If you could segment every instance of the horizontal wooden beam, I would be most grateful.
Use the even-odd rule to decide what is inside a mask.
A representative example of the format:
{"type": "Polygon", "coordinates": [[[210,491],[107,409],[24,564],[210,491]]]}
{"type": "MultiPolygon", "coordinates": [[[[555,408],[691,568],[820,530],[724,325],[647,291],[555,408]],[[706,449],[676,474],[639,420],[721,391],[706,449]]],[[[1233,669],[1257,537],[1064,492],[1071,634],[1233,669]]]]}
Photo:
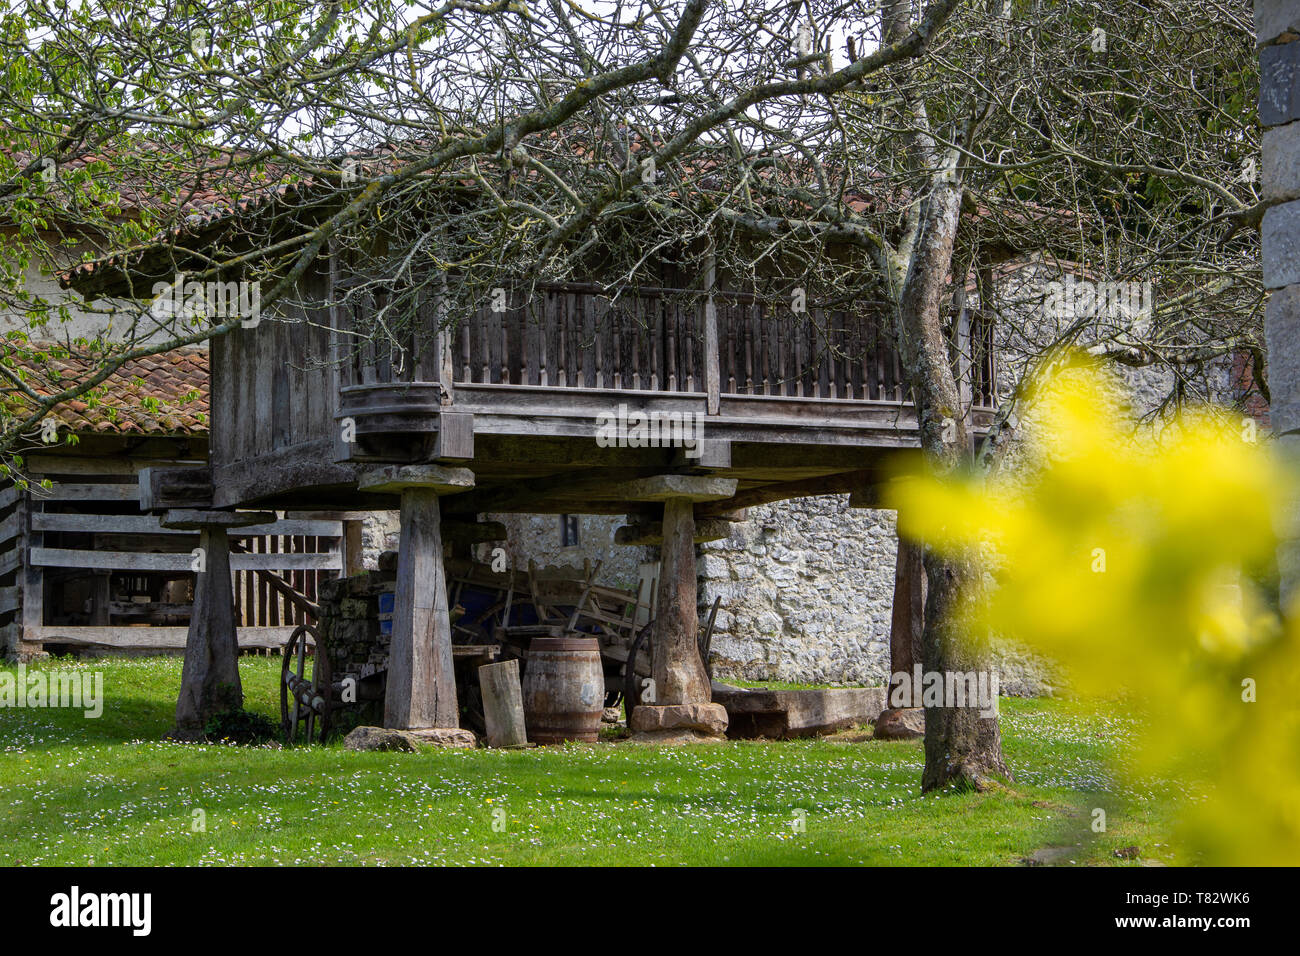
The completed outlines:
{"type": "MultiPolygon", "coordinates": [[[[194,531],[162,527],[159,517],[152,515],[105,515],[42,512],[31,515],[33,530],[75,533],[196,535],[194,531]]],[[[341,537],[342,533],[342,522],[322,520],[281,520],[274,523],[254,525],[233,529],[229,532],[231,537],[289,536],[341,537]]],[[[6,540],[0,531],[0,541],[6,540]]]]}
{"type": "MultiPolygon", "coordinates": [[[[124,552],[112,551],[85,551],[69,549],[35,547],[30,549],[30,561],[34,567],[60,567],[133,571],[161,571],[184,572],[190,570],[193,559],[189,552],[177,553],[124,552]]],[[[235,570],[338,570],[342,568],[342,557],[338,552],[318,553],[281,553],[236,553],[231,555],[231,567],[235,570]]]]}
{"type": "MultiPolygon", "coordinates": [[[[183,626],[70,626],[47,625],[38,630],[35,636],[28,634],[28,642],[38,643],[164,650],[181,650],[185,648],[189,629],[183,626]]],[[[238,645],[242,649],[283,648],[296,626],[274,627],[237,627],[238,645]]]]}
{"type": "Polygon", "coordinates": [[[207,466],[199,468],[148,468],[140,472],[137,490],[141,510],[146,511],[170,509],[211,509],[213,502],[212,470],[207,466]]]}
{"type": "Polygon", "coordinates": [[[99,483],[75,483],[53,482],[52,488],[47,489],[33,486],[30,493],[33,499],[38,501],[49,500],[94,500],[139,501],[139,486],[134,483],[121,484],[99,483]]]}
{"type": "Polygon", "coordinates": [[[146,468],[166,467],[170,468],[201,467],[204,463],[198,460],[142,458],[121,456],[111,457],[64,455],[40,453],[25,456],[26,471],[33,475],[124,476],[136,475],[146,468]]]}

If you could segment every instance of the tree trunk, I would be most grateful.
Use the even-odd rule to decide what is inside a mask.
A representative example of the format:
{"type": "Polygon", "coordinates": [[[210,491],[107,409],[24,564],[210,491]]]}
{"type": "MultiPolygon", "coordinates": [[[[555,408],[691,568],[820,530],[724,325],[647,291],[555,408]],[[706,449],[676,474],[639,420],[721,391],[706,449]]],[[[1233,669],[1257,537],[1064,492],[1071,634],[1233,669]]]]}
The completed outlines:
{"type": "MultiPolygon", "coordinates": [[[[932,190],[921,211],[920,227],[899,300],[899,345],[915,403],[922,447],[928,466],[945,475],[972,460],[972,449],[943,326],[943,306],[960,210],[961,188],[952,172],[936,171],[931,180],[932,190]]],[[[991,776],[1011,776],[1002,754],[998,717],[981,717],[979,707],[926,707],[925,765],[922,783],[923,792],[950,786],[983,788],[991,776]]],[[[990,665],[986,638],[959,632],[954,615],[961,594],[981,583],[981,572],[973,555],[954,559],[926,549],[924,559],[927,582],[923,652],[924,671],[941,673],[988,672],[990,665]]]]}

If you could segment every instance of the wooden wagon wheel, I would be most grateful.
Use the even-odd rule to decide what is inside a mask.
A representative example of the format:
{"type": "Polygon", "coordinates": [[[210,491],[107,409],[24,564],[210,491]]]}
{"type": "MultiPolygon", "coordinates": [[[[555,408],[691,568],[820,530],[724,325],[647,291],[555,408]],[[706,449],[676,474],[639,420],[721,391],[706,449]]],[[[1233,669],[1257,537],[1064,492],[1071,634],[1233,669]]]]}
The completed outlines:
{"type": "MultiPolygon", "coordinates": [[[[291,634],[283,650],[280,687],[282,727],[287,743],[293,743],[297,739],[300,722],[306,718],[306,741],[310,742],[314,734],[318,710],[311,704],[304,704],[301,699],[303,686],[306,682],[306,663],[307,639],[310,635],[318,650],[320,646],[316,629],[306,624],[300,624],[291,634]]],[[[322,655],[314,655],[310,685],[310,699],[319,702],[320,734],[322,742],[328,734],[330,727],[332,689],[329,674],[328,660],[322,655]]]]}

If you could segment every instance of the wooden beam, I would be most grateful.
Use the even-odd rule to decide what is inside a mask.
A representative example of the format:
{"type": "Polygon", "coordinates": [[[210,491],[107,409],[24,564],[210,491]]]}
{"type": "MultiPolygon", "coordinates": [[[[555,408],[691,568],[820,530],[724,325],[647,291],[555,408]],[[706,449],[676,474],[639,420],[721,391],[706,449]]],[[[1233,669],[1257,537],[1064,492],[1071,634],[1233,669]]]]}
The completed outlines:
{"type": "Polygon", "coordinates": [[[138,501],[140,496],[139,486],[133,483],[123,484],[95,484],[54,482],[51,488],[47,489],[33,486],[30,495],[32,499],[44,501],[50,500],[123,501],[138,501]]]}
{"type": "Polygon", "coordinates": [[[652,666],[656,689],[655,705],[706,703],[711,700],[710,682],[698,652],[698,598],[694,536],[695,528],[693,505],[688,498],[672,498],[664,504],[663,536],[657,617],[655,621],[652,655],[652,666]]]}
{"type": "MultiPolygon", "coordinates": [[[[185,649],[188,628],[180,626],[74,626],[50,625],[39,629],[37,640],[45,643],[163,650],[185,649]]],[[[239,649],[282,648],[295,628],[291,626],[277,627],[241,627],[238,631],[239,649]]]]}
{"type": "Polygon", "coordinates": [[[720,379],[720,358],[716,304],[714,300],[714,292],[716,284],[716,257],[711,252],[705,259],[705,297],[700,307],[703,314],[705,379],[705,388],[707,399],[707,415],[714,416],[719,415],[721,390],[720,379]]]}
{"type": "Polygon", "coordinates": [[[141,511],[171,509],[209,509],[213,507],[213,483],[212,470],[207,466],[199,468],[148,468],[141,471],[139,477],[138,494],[141,511]]]}
{"type": "MultiPolygon", "coordinates": [[[[190,570],[194,559],[190,552],[168,553],[64,549],[60,548],[32,547],[30,551],[30,563],[36,567],[97,568],[128,571],[163,571],[184,572],[190,570]]],[[[244,553],[232,555],[230,562],[233,570],[339,570],[342,566],[342,556],[337,552],[315,553],[244,553]]]]}
{"type": "MultiPolygon", "coordinates": [[[[29,531],[20,547],[15,549],[15,553],[23,558],[22,565],[16,576],[16,581],[21,588],[21,641],[26,644],[39,646],[40,639],[39,635],[44,623],[44,572],[36,563],[32,553],[39,550],[43,543],[44,537],[40,531],[29,531]]],[[[29,496],[19,507],[19,513],[24,514],[24,521],[30,525],[30,518],[44,509],[43,503],[29,496]]]]}
{"type": "Polygon", "coordinates": [[[400,729],[451,728],[459,726],[450,623],[445,580],[438,494],[435,488],[409,487],[401,491],[401,533],[385,702],[384,727],[400,729]]]}
{"type": "Polygon", "coordinates": [[[790,482],[774,483],[739,492],[728,500],[702,505],[700,511],[700,517],[713,517],[722,512],[748,508],[790,498],[847,493],[861,489],[875,480],[875,471],[855,471],[840,474],[790,482]]]}

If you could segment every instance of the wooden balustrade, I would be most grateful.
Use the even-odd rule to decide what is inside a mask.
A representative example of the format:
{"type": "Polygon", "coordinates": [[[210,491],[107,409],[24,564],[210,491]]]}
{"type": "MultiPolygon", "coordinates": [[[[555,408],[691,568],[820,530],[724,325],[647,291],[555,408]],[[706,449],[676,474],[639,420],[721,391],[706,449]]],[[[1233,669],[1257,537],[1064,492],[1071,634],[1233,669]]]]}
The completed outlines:
{"type": "MultiPolygon", "coordinates": [[[[348,329],[356,334],[353,347],[344,335],[341,386],[437,381],[447,385],[501,385],[622,390],[729,395],[906,403],[900,360],[887,327],[872,308],[826,308],[810,300],[803,314],[744,293],[714,292],[712,316],[699,291],[644,288],[612,297],[591,285],[539,285],[526,303],[508,289],[503,302],[486,302],[458,321],[452,313],[441,330],[437,297],[426,292],[413,302],[391,300],[388,293],[354,289],[341,312],[348,329]]],[[[963,340],[971,352],[961,364],[975,407],[990,408],[994,400],[992,325],[975,322],[963,340]]]]}

